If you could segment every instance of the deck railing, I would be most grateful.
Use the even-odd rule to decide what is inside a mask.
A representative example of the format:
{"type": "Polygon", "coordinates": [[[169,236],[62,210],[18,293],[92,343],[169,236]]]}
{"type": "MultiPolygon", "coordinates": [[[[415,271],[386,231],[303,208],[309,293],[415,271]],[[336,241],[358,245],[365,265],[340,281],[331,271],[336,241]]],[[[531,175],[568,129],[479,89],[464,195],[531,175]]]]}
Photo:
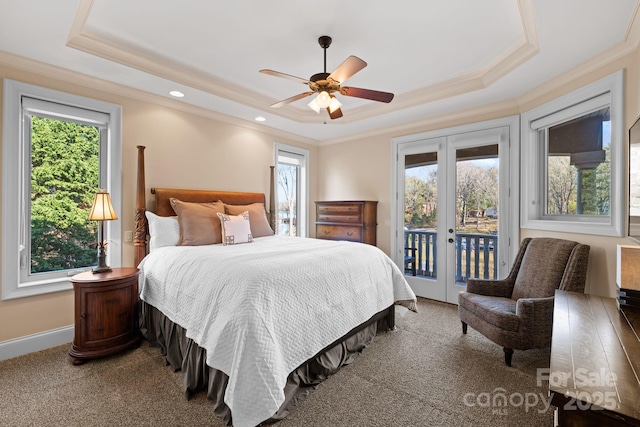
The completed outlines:
{"type": "MultiPolygon", "coordinates": [[[[497,251],[498,247],[497,242],[498,234],[456,233],[456,277],[456,283],[466,283],[468,278],[497,279],[497,251]]],[[[424,230],[404,230],[405,248],[416,248],[415,254],[416,258],[416,275],[426,277],[437,278],[437,264],[438,250],[436,232],[424,230]]]]}

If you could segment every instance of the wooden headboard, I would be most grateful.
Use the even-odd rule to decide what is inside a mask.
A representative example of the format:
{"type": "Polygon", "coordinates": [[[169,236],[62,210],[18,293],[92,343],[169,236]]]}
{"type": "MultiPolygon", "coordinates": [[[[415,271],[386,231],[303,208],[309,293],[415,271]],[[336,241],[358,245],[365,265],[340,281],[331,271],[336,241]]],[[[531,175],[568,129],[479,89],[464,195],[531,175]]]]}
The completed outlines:
{"type": "MultiPolygon", "coordinates": [[[[183,201],[199,203],[221,201],[228,204],[237,205],[260,203],[265,204],[265,193],[237,192],[224,191],[163,188],[152,188],[151,192],[155,197],[155,213],[160,216],[172,216],[176,215],[170,204],[170,199],[175,198],[183,201]]],[[[147,243],[148,227],[145,214],[146,208],[144,162],[144,146],[137,146],[138,152],[138,164],[134,245],[135,267],[147,255],[147,243]]],[[[274,218],[275,211],[274,192],[274,167],[271,165],[270,196],[268,215],[270,226],[275,229],[274,218]]]]}
{"type": "Polygon", "coordinates": [[[155,195],[155,208],[154,213],[160,216],[175,216],[176,214],[170,204],[170,199],[175,198],[183,201],[201,203],[221,201],[227,204],[236,205],[245,205],[253,203],[260,203],[265,204],[265,193],[234,192],[207,190],[176,189],[166,188],[152,188],[151,193],[155,195]]]}

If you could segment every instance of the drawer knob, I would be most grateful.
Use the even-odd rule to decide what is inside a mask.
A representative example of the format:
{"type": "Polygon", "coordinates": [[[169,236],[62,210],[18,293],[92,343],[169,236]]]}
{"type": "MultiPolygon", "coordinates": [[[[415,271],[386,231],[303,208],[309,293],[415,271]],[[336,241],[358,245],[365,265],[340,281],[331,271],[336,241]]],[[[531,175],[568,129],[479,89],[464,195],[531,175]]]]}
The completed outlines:
{"type": "Polygon", "coordinates": [[[329,231],[328,230],[324,230],[324,234],[327,235],[329,234],[329,231]]]}
{"type": "Polygon", "coordinates": [[[81,312],[80,314],[80,318],[82,319],[86,319],[87,315],[87,313],[85,312],[81,312]]]}
{"type": "Polygon", "coordinates": [[[351,237],[352,235],[353,237],[353,233],[351,232],[347,232],[347,235],[351,237]]]}

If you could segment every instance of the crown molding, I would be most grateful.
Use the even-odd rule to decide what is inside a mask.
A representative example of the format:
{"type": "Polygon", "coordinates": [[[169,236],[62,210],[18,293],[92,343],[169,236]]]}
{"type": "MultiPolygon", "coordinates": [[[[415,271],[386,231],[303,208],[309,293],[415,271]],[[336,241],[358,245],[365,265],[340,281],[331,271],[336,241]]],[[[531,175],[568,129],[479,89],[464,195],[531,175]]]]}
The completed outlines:
{"type": "Polygon", "coordinates": [[[0,63],[16,69],[72,84],[118,96],[148,103],[217,121],[231,124],[258,132],[265,133],[273,136],[314,146],[319,145],[317,140],[305,137],[260,124],[227,115],[201,107],[170,99],[138,89],[104,80],[96,77],[47,64],[0,50],[0,63]]]}
{"type": "Polygon", "coordinates": [[[515,99],[511,99],[500,101],[440,115],[436,116],[432,116],[426,119],[408,122],[394,126],[385,127],[340,138],[327,139],[319,142],[319,146],[326,146],[375,137],[382,135],[393,137],[398,137],[406,135],[411,135],[429,130],[482,121],[488,118],[504,117],[516,114],[519,114],[519,107],[515,99]]]}
{"type": "MultiPolygon", "coordinates": [[[[196,69],[184,66],[166,58],[122,44],[90,32],[85,27],[95,0],[80,0],[67,42],[67,46],[163,78],[230,100],[300,123],[318,123],[318,116],[311,111],[288,105],[278,109],[271,109],[265,106],[273,104],[273,100],[259,93],[196,69]]],[[[484,69],[398,95],[391,104],[370,104],[352,109],[341,118],[341,123],[346,124],[388,113],[486,88],[539,52],[533,10],[533,0],[518,0],[518,4],[523,32],[522,40],[494,60],[484,69]]]]}
{"type": "Polygon", "coordinates": [[[534,105],[537,100],[551,93],[560,91],[564,88],[571,87],[571,83],[577,79],[602,70],[607,66],[629,55],[637,52],[640,45],[640,21],[639,17],[640,3],[637,2],[628,27],[625,34],[624,41],[612,48],[588,60],[553,79],[518,97],[517,101],[521,108],[528,109],[530,105],[534,105]]]}
{"type": "Polygon", "coordinates": [[[637,46],[630,43],[624,42],[609,50],[592,58],[557,77],[549,81],[518,97],[517,100],[522,109],[528,109],[535,104],[538,99],[542,98],[551,93],[562,91],[572,87],[572,83],[576,80],[587,75],[601,71],[607,66],[637,51],[637,46]]]}

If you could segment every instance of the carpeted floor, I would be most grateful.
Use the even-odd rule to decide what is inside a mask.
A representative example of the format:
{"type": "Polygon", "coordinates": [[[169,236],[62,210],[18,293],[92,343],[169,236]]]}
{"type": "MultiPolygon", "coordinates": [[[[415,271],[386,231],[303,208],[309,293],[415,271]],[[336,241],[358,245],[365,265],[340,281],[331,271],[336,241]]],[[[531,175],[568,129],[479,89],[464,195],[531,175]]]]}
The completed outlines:
{"type": "MultiPolygon", "coordinates": [[[[419,313],[409,313],[397,319],[397,331],[379,335],[357,360],[320,385],[299,409],[276,426],[280,427],[313,426],[551,426],[553,422],[553,407],[548,408],[547,381],[537,381],[538,369],[548,368],[549,350],[515,351],[512,368],[504,365],[502,349],[470,328],[468,335],[462,335],[456,306],[419,299],[419,313]]],[[[71,364],[66,345],[0,362],[0,426],[224,426],[213,414],[210,402],[201,393],[187,402],[182,393],[180,375],[167,368],[159,351],[145,342],[137,349],[77,366],[71,364]]]]}

